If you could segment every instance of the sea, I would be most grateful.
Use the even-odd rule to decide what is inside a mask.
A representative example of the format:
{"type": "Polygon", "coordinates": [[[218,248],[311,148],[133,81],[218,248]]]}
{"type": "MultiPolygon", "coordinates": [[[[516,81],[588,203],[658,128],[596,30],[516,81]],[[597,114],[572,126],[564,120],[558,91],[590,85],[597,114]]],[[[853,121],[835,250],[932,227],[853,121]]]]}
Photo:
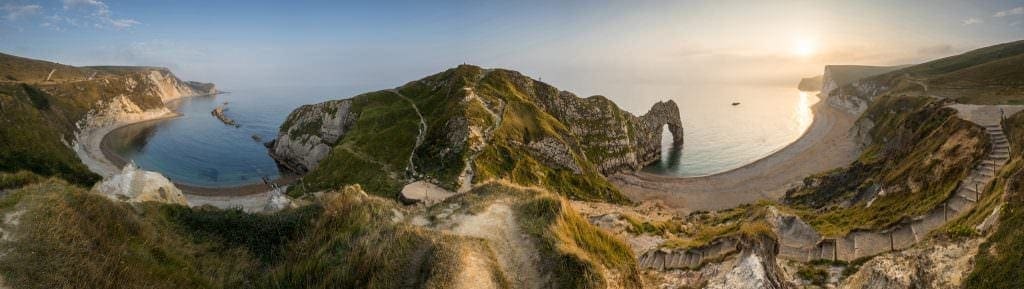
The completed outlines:
{"type": "MultiPolygon", "coordinates": [[[[171,108],[180,113],[182,117],[136,124],[114,131],[112,146],[113,151],[143,169],[160,172],[174,182],[203,187],[230,187],[260,182],[264,177],[274,179],[282,174],[268,154],[264,143],[275,139],[280,125],[291,111],[301,105],[348,97],[373,89],[353,87],[275,87],[254,89],[229,89],[230,93],[209,96],[186,98],[171,104],[171,108]],[[209,113],[217,106],[226,104],[226,115],[236,121],[237,127],[224,124],[209,113]]],[[[684,146],[679,150],[672,150],[669,131],[664,130],[662,159],[643,169],[647,172],[671,176],[688,177],[709,175],[734,169],[771,154],[798,139],[814,120],[810,108],[818,100],[815,94],[800,92],[794,88],[763,86],[727,86],[692,91],[671,97],[679,106],[684,128],[684,146]]],[[[649,107],[654,102],[646,101],[610,98],[626,107],[649,107]]],[[[632,113],[643,114],[642,108],[632,113]]]]}

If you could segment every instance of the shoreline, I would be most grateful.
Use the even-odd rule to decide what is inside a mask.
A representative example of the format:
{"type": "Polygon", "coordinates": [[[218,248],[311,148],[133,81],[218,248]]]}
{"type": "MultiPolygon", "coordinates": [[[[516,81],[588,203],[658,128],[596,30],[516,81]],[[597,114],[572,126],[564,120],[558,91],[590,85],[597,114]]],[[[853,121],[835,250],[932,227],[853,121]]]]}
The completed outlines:
{"type": "MultiPolygon", "coordinates": [[[[113,150],[109,138],[112,132],[134,125],[167,120],[183,116],[182,114],[172,111],[171,108],[180,103],[184,97],[164,102],[167,108],[150,110],[128,115],[127,119],[116,121],[109,124],[85,130],[76,138],[80,141],[74,145],[76,154],[91,170],[104,178],[108,178],[119,173],[127,161],[113,150]]],[[[216,197],[256,197],[265,202],[265,196],[273,189],[267,185],[260,182],[238,186],[222,187],[206,187],[171,181],[179,189],[194,203],[193,198],[200,204],[233,203],[226,199],[217,201],[216,197]],[[204,201],[198,199],[210,199],[204,201]]],[[[281,186],[289,184],[297,179],[298,175],[290,174],[284,174],[271,182],[281,186]]],[[[216,94],[191,96],[191,97],[212,96],[216,94]]]]}
{"type": "MultiPolygon", "coordinates": [[[[233,186],[217,187],[210,187],[190,184],[172,181],[176,187],[188,195],[207,196],[240,196],[263,193],[273,189],[260,182],[233,186]]],[[[140,125],[153,122],[165,121],[174,117],[167,117],[145,120],[136,122],[116,127],[106,132],[100,143],[100,149],[103,155],[109,163],[117,167],[122,167],[128,163],[126,159],[114,151],[110,136],[119,130],[127,129],[133,125],[140,125]]],[[[297,180],[298,176],[293,174],[284,173],[270,182],[279,186],[283,186],[297,180]]]]}
{"type": "Polygon", "coordinates": [[[799,183],[807,176],[848,165],[859,156],[859,147],[849,133],[857,117],[829,105],[827,99],[820,99],[811,109],[814,117],[811,125],[797,140],[766,156],[743,166],[715,174],[695,177],[676,177],[639,171],[619,173],[609,177],[610,181],[632,200],[637,202],[658,200],[675,209],[685,211],[725,209],[766,199],[777,199],[783,196],[785,191],[799,183]]]}

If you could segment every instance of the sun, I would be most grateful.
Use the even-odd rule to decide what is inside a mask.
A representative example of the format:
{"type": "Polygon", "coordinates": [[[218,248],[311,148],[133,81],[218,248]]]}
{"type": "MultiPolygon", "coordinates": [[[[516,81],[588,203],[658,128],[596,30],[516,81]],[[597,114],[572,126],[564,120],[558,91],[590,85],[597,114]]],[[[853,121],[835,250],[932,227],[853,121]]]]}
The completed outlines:
{"type": "Polygon", "coordinates": [[[793,51],[794,54],[801,57],[806,57],[811,56],[815,54],[817,49],[816,45],[813,41],[806,39],[799,39],[794,42],[793,51]]]}

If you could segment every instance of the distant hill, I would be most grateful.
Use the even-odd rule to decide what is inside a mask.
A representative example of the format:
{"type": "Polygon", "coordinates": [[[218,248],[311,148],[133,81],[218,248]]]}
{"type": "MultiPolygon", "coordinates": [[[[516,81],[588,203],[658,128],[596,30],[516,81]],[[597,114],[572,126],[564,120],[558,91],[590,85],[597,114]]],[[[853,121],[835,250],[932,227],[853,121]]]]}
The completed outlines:
{"type": "Polygon", "coordinates": [[[822,80],[822,86],[821,91],[826,94],[840,87],[868,77],[882,74],[906,67],[906,65],[898,66],[873,66],[851,65],[827,65],[822,80]]]}
{"type": "Polygon", "coordinates": [[[801,91],[821,91],[823,82],[823,75],[817,75],[817,76],[802,78],[798,85],[798,89],[801,91]]]}
{"type": "Polygon", "coordinates": [[[1024,40],[981,48],[964,53],[898,69],[856,80],[827,91],[833,96],[829,101],[835,104],[863,111],[870,100],[883,93],[913,95],[924,95],[950,99],[960,103],[973,104],[1024,104],[1024,40]]]}
{"type": "MultiPolygon", "coordinates": [[[[80,161],[70,146],[76,142],[76,135],[84,128],[91,125],[89,119],[110,116],[125,108],[123,104],[131,104],[126,108],[142,110],[165,109],[163,101],[184,95],[211,93],[216,90],[212,84],[181,82],[167,68],[141,67],[77,67],[5,54],[0,54],[0,133],[0,172],[10,172],[26,170],[45,176],[57,176],[79,184],[90,184],[100,178],[80,161]]],[[[114,121],[116,117],[104,120],[114,121]]]]}

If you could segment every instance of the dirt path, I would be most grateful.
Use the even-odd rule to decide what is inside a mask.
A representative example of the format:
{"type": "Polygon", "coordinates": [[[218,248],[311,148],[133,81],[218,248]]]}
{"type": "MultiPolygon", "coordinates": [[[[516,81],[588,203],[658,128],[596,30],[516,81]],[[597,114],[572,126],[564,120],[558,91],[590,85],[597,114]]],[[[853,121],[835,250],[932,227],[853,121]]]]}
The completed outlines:
{"type": "Polygon", "coordinates": [[[419,132],[417,136],[416,141],[409,158],[408,168],[407,169],[413,176],[417,175],[415,165],[413,159],[415,157],[415,153],[419,146],[423,143],[427,129],[427,125],[425,119],[423,115],[418,108],[414,101],[409,98],[405,96],[396,89],[388,90],[393,93],[407,101],[412,107],[418,116],[420,121],[419,132]]]}
{"type": "Polygon", "coordinates": [[[496,289],[500,287],[494,280],[492,272],[487,263],[487,258],[472,250],[464,249],[460,255],[461,257],[462,267],[453,287],[459,289],[496,289]]]}
{"type": "MultiPolygon", "coordinates": [[[[501,127],[504,119],[503,117],[505,105],[504,101],[497,99],[499,112],[497,113],[491,110],[475,92],[472,87],[466,87],[462,89],[467,90],[468,97],[468,101],[476,101],[480,102],[485,111],[490,114],[495,123],[490,128],[485,128],[482,134],[483,140],[481,144],[489,143],[493,138],[494,132],[501,127]]],[[[467,192],[472,189],[472,181],[475,175],[473,164],[475,160],[483,151],[481,146],[472,148],[472,151],[466,159],[464,168],[459,177],[460,184],[459,193],[467,192]]],[[[470,126],[471,132],[476,128],[470,126]]]]}
{"type": "Polygon", "coordinates": [[[536,270],[539,259],[536,248],[527,235],[522,232],[512,209],[506,204],[498,202],[491,205],[482,212],[478,214],[463,217],[452,231],[456,234],[484,239],[488,241],[492,249],[496,254],[503,272],[509,273],[508,279],[513,283],[513,288],[542,288],[543,282],[540,272],[536,270]]]}
{"type": "Polygon", "coordinates": [[[684,212],[698,210],[716,210],[728,208],[765,199],[776,199],[782,197],[787,190],[800,182],[809,175],[848,165],[859,155],[859,147],[849,133],[857,117],[831,106],[823,99],[813,106],[814,120],[811,126],[798,140],[779,151],[745,166],[725,172],[709,176],[688,178],[670,177],[641,172],[624,173],[611,176],[610,180],[634,201],[659,200],[671,207],[684,212]]]}

